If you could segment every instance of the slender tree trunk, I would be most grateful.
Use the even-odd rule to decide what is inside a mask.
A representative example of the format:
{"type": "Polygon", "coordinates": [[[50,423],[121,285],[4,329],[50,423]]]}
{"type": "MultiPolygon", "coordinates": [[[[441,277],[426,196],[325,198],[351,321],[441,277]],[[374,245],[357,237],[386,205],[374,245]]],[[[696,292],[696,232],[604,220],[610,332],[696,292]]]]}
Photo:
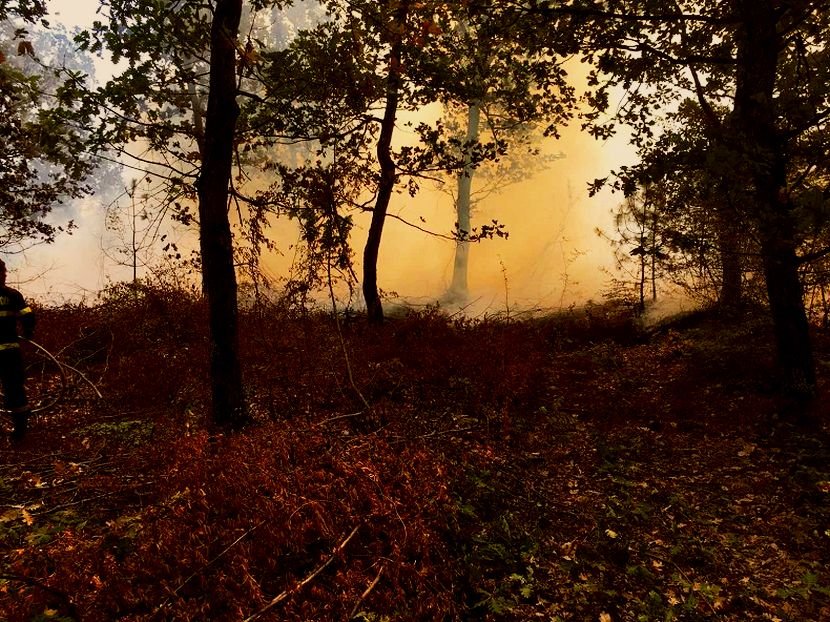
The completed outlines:
{"type": "MultiPolygon", "coordinates": [[[[198,94],[196,82],[191,81],[187,86],[192,109],[192,114],[194,134],[200,157],[204,162],[204,156],[206,148],[205,143],[205,114],[203,98],[198,94]]],[[[207,285],[203,272],[201,286],[203,295],[207,296],[207,285]]],[[[196,59],[191,59],[192,66],[196,64],[196,59]]]]}
{"type": "Polygon", "coordinates": [[[480,118],[480,107],[478,103],[473,103],[468,107],[467,131],[465,141],[466,149],[463,158],[463,166],[457,180],[457,198],[456,207],[458,232],[462,236],[457,243],[455,251],[452,280],[446,298],[450,300],[464,301],[469,297],[468,272],[470,242],[467,238],[471,232],[471,204],[472,184],[475,168],[472,163],[473,159],[472,148],[478,141],[480,118]]]}
{"type": "Polygon", "coordinates": [[[232,166],[233,142],[239,109],[236,100],[236,42],[243,0],[217,0],[211,31],[211,54],[210,87],[206,114],[203,158],[198,185],[200,228],[200,241],[203,276],[210,317],[210,378],[212,386],[213,414],[215,423],[236,427],[245,422],[246,414],[239,357],[237,321],[237,286],[233,258],[232,236],[228,215],[228,197],[232,166]]]}
{"type": "Polygon", "coordinates": [[[132,273],[132,278],[133,292],[134,296],[138,297],[137,282],[138,249],[137,242],[137,228],[136,199],[137,179],[132,180],[130,195],[131,203],[131,243],[132,273]]]}
{"type": "Polygon", "coordinates": [[[644,253],[640,255],[640,267],[639,290],[639,301],[638,308],[641,314],[645,311],[645,297],[646,275],[646,255],[644,253]]]}
{"type": "Polygon", "coordinates": [[[657,288],[656,267],[657,263],[656,255],[652,255],[651,260],[650,270],[651,286],[651,299],[653,303],[657,301],[657,288]]]}
{"type": "Polygon", "coordinates": [[[743,271],[739,249],[740,233],[736,222],[727,215],[722,208],[716,210],[717,226],[717,242],[722,274],[719,301],[720,308],[727,312],[735,312],[740,309],[743,295],[742,288],[743,271]]]}
{"type": "Polygon", "coordinates": [[[798,271],[799,264],[796,252],[795,217],[786,189],[787,160],[782,138],[777,130],[774,97],[780,39],[776,3],[769,0],[738,0],[744,28],[738,39],[737,75],[734,117],[737,126],[739,143],[754,183],[755,211],[761,243],[761,250],[776,341],[778,364],[786,388],[803,397],[811,397],[815,390],[816,378],[808,325],[803,298],[803,290],[798,271]]]}
{"type": "Polygon", "coordinates": [[[391,140],[394,132],[400,94],[404,23],[408,7],[406,2],[400,2],[389,27],[389,32],[392,39],[391,44],[386,85],[386,101],[377,148],[377,156],[381,172],[377,196],[363,257],[363,282],[362,287],[367,309],[367,318],[370,323],[379,324],[383,322],[384,316],[377,283],[377,267],[380,244],[387,211],[397,178],[395,165],[391,152],[391,140]]]}
{"type": "Polygon", "coordinates": [[[651,296],[651,298],[653,303],[657,301],[657,276],[656,272],[657,258],[659,250],[657,241],[658,235],[657,226],[658,228],[658,214],[656,208],[653,208],[651,216],[651,232],[652,238],[650,248],[651,248],[650,261],[651,296]]]}

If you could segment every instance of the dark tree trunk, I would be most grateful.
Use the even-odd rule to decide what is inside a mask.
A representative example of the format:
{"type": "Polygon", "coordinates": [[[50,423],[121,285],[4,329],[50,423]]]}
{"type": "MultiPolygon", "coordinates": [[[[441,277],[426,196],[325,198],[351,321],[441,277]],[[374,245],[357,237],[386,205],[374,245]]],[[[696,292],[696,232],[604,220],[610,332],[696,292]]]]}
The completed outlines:
{"type": "Polygon", "coordinates": [[[383,322],[384,315],[377,284],[377,267],[380,244],[387,211],[396,181],[396,168],[391,152],[391,142],[394,131],[400,95],[401,77],[400,73],[403,47],[402,39],[407,8],[407,2],[401,2],[389,27],[389,34],[392,39],[391,43],[386,88],[386,101],[377,148],[377,156],[381,171],[377,196],[363,257],[363,282],[362,287],[367,309],[367,318],[370,323],[379,324],[383,322]]]}
{"type": "Polygon", "coordinates": [[[216,423],[236,427],[245,422],[246,412],[239,359],[237,320],[237,286],[233,258],[232,236],[228,215],[228,197],[232,166],[233,142],[239,109],[236,100],[236,42],[243,0],[217,0],[211,30],[211,52],[210,87],[206,114],[203,158],[198,185],[200,228],[200,243],[204,286],[209,308],[210,326],[210,378],[212,386],[213,418],[216,423]]]}
{"type": "Polygon", "coordinates": [[[803,303],[803,290],[798,271],[798,262],[793,242],[778,240],[777,233],[773,232],[763,236],[761,247],[769,300],[774,326],[779,366],[786,388],[803,397],[811,397],[815,391],[816,384],[815,369],[809,333],[809,327],[803,303]]]}
{"type": "Polygon", "coordinates": [[[796,253],[795,216],[786,192],[787,157],[782,138],[777,130],[774,103],[774,92],[780,43],[777,3],[770,0],[739,0],[738,4],[743,25],[738,41],[737,75],[734,117],[741,151],[753,181],[755,200],[755,215],[761,240],[761,250],[776,341],[779,368],[787,388],[805,398],[815,392],[815,371],[796,253]]]}

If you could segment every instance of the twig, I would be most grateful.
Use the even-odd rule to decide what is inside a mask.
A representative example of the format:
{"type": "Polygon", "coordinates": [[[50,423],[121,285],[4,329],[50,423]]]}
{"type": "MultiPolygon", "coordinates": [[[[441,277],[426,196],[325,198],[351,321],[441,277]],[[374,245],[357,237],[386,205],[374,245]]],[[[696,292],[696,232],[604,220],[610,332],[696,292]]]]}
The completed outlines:
{"type": "Polygon", "coordinates": [[[58,392],[51,402],[31,409],[32,414],[49,409],[59,402],[63,397],[66,391],[67,385],[67,380],[64,365],[59,362],[54,355],[45,348],[36,342],[30,339],[23,337],[19,338],[28,342],[55,365],[56,365],[60,375],[61,384],[58,392]]]}
{"type": "Polygon", "coordinates": [[[296,584],[291,588],[283,591],[269,602],[266,606],[244,619],[243,622],[250,622],[256,619],[290,596],[302,589],[306,585],[312,581],[326,568],[331,564],[334,559],[347,545],[357,532],[359,528],[358,524],[349,534],[333,551],[329,558],[304,579],[296,584]]]}
{"type": "Polygon", "coordinates": [[[507,269],[500,256],[499,259],[499,264],[500,264],[503,277],[504,285],[504,295],[505,301],[506,319],[507,323],[510,323],[510,312],[511,314],[509,299],[509,283],[508,278],[507,269]]]}
{"type": "MultiPolygon", "coordinates": [[[[59,505],[44,509],[34,513],[33,516],[43,516],[66,508],[83,504],[92,501],[120,494],[126,492],[136,492],[141,486],[136,486],[128,490],[120,490],[112,491],[70,502],[67,502],[59,505]]],[[[148,486],[151,482],[143,483],[143,486],[148,486]]]]}
{"type": "Polygon", "coordinates": [[[339,420],[350,418],[352,418],[363,415],[367,410],[362,410],[357,412],[344,414],[339,415],[328,418],[318,423],[317,426],[325,425],[333,422],[339,420]]]}
{"type": "Polygon", "coordinates": [[[169,604],[172,596],[177,595],[179,591],[189,582],[212,565],[229,552],[232,548],[258,528],[263,525],[266,521],[262,520],[242,534],[202,567],[195,571],[183,581],[172,591],[172,595],[169,597],[156,608],[154,613],[157,613],[169,604]]]}
{"type": "Polygon", "coordinates": [[[479,297],[469,302],[465,305],[460,307],[453,313],[448,316],[451,319],[459,315],[463,314],[470,308],[477,303],[483,299],[480,295],[479,297]]]}
{"type": "Polygon", "coordinates": [[[373,581],[369,585],[363,593],[355,604],[349,616],[349,621],[356,615],[361,604],[376,586],[378,584],[385,569],[385,565],[382,565],[373,581]]]}
{"type": "Polygon", "coordinates": [[[95,384],[82,372],[78,369],[72,366],[65,363],[60,364],[67,369],[75,373],[91,387],[95,392],[99,399],[103,399],[103,396],[95,384]]]}
{"type": "Polygon", "coordinates": [[[420,435],[415,438],[423,439],[436,437],[450,434],[457,433],[472,431],[476,429],[476,427],[472,427],[456,428],[445,430],[439,430],[420,435]]]}
{"type": "MultiPolygon", "coordinates": [[[[48,453],[23,461],[15,463],[8,463],[0,466],[0,470],[4,470],[7,469],[17,471],[26,467],[45,460],[55,460],[69,456],[69,453],[61,452],[51,452],[53,453],[48,453]]],[[[82,465],[86,463],[78,463],[82,465]]]]}

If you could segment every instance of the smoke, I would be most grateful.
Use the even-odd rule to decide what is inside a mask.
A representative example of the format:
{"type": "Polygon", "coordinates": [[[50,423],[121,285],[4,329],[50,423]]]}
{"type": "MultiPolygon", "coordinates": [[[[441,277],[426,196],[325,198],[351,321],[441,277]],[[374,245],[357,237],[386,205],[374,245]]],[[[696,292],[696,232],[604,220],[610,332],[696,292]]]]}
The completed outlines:
{"type": "MultiPolygon", "coordinates": [[[[510,237],[484,240],[471,244],[469,268],[470,300],[464,304],[464,312],[473,315],[503,312],[507,306],[514,310],[561,308],[598,298],[614,264],[613,253],[607,242],[595,235],[596,228],[611,229],[611,211],[622,198],[607,191],[588,197],[587,184],[634,157],[624,136],[600,142],[573,126],[562,129],[560,139],[547,138],[542,147],[543,153],[562,153],[565,157],[551,162],[544,171],[486,198],[473,213],[474,228],[495,220],[504,225],[510,237]]],[[[451,236],[454,230],[455,214],[452,196],[425,185],[414,199],[405,193],[393,195],[383,236],[379,260],[379,286],[395,302],[415,306],[436,303],[451,282],[455,244],[451,236]],[[440,235],[431,235],[411,226],[407,222],[440,235]]],[[[358,276],[362,251],[368,230],[370,214],[358,215],[352,237],[358,276]]],[[[270,274],[287,275],[293,253],[266,256],[265,266],[270,274]]],[[[285,250],[296,241],[296,229],[281,225],[277,244],[285,250]]]]}
{"type": "MultiPolygon", "coordinates": [[[[470,305],[467,313],[499,312],[505,309],[560,308],[598,298],[614,264],[611,247],[595,235],[596,228],[611,230],[611,211],[622,199],[605,191],[589,199],[586,184],[634,158],[624,135],[600,142],[587,135],[576,123],[561,129],[561,139],[545,139],[542,152],[564,154],[544,170],[483,200],[472,215],[474,228],[497,220],[510,233],[507,239],[482,240],[471,245],[469,267],[470,305]]],[[[451,280],[455,242],[446,238],[454,232],[455,213],[451,196],[425,185],[415,198],[405,193],[393,195],[379,257],[379,284],[382,290],[411,305],[433,303],[445,292],[451,280]],[[433,236],[408,226],[397,217],[444,236],[433,236]]],[[[105,228],[105,209],[94,197],[70,206],[78,228],[72,236],[62,236],[55,244],[33,248],[17,263],[17,276],[34,295],[56,301],[86,297],[102,288],[109,281],[132,277],[127,269],[108,258],[104,252],[113,239],[105,228]]],[[[298,240],[296,224],[279,221],[271,232],[281,252],[267,254],[262,265],[267,274],[279,280],[288,278],[294,258],[293,246],[298,240]]],[[[53,0],[52,7],[69,27],[89,25],[96,17],[97,3],[72,0],[53,0]]],[[[357,275],[371,215],[357,216],[352,237],[357,275]]],[[[198,247],[194,234],[193,239],[180,241],[184,249],[198,247]]],[[[114,69],[102,65],[100,78],[114,69]]]]}
{"type": "Polygon", "coordinates": [[[108,278],[118,279],[119,275],[109,271],[101,251],[101,241],[105,235],[103,212],[98,201],[92,197],[66,205],[66,211],[71,212],[77,228],[72,234],[60,234],[52,244],[42,244],[31,248],[21,255],[12,258],[9,280],[23,290],[27,298],[55,304],[93,298],[105,285],[108,278]]]}
{"type": "MultiPolygon", "coordinates": [[[[598,142],[573,127],[563,128],[560,140],[547,139],[542,150],[565,155],[532,177],[487,197],[473,212],[473,227],[497,221],[504,225],[510,237],[487,239],[471,244],[469,268],[470,299],[464,312],[474,315],[512,310],[556,309],[598,298],[613,269],[613,254],[608,244],[594,233],[597,228],[611,230],[611,211],[621,198],[606,191],[589,198],[586,185],[632,157],[624,137],[598,142]]],[[[455,243],[450,237],[454,230],[455,214],[452,197],[426,184],[414,199],[404,192],[393,196],[379,257],[379,285],[394,300],[413,305],[433,304],[446,290],[451,280],[455,243]],[[402,222],[406,221],[440,235],[431,235],[402,222]]],[[[78,227],[73,235],[60,237],[54,244],[31,249],[23,262],[17,262],[19,280],[28,281],[26,289],[38,297],[59,301],[88,297],[111,281],[132,278],[129,269],[113,260],[114,233],[105,229],[105,210],[100,200],[92,197],[69,206],[78,227]]],[[[294,247],[298,241],[297,224],[284,220],[274,222],[271,233],[280,252],[266,254],[262,262],[266,273],[280,281],[288,278],[295,258],[294,247]]],[[[352,236],[357,275],[371,215],[357,215],[352,236]]],[[[179,241],[182,251],[198,247],[195,234],[179,241]]]]}

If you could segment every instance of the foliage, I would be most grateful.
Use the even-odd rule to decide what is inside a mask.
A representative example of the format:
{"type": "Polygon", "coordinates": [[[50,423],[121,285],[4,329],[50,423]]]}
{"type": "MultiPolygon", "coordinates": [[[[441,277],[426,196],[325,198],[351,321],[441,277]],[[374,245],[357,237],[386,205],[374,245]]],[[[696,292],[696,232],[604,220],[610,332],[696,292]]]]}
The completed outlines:
{"type": "Polygon", "coordinates": [[[741,228],[739,215],[733,206],[736,199],[727,189],[714,191],[700,171],[686,169],[675,173],[683,179],[661,179],[630,192],[613,212],[614,228],[612,232],[597,230],[599,236],[609,242],[614,250],[620,283],[625,283],[633,297],[638,298],[640,308],[644,308],[647,300],[656,300],[661,287],[682,293],[690,299],[709,305],[723,301],[729,258],[737,263],[739,295],[746,302],[759,302],[763,299],[749,287],[751,273],[761,270],[757,256],[757,242],[751,237],[736,235],[741,228]],[[712,209],[712,203],[721,202],[723,207],[712,209]]]}
{"type": "MultiPolygon", "coordinates": [[[[825,547],[828,443],[823,430],[798,430],[785,420],[789,403],[768,390],[771,354],[754,336],[770,330],[763,318],[729,326],[703,312],[645,336],[616,309],[595,307],[527,321],[450,320],[435,309],[390,321],[378,332],[349,317],[341,323],[355,381],[372,408],[362,412],[341,359],[338,330],[329,314],[287,315],[279,305],[242,313],[242,351],[255,425],[234,435],[217,434],[208,422],[208,391],[199,379],[208,370],[204,305],[195,293],[139,283],[113,286],[97,305],[41,310],[39,340],[99,385],[104,402],[80,391],[33,422],[30,444],[13,450],[0,438],[0,490],[9,507],[0,511],[0,607],[10,622],[50,619],[245,619],[286,589],[290,592],[263,620],[399,619],[496,620],[558,619],[707,620],[822,619],[829,606],[825,547]],[[331,557],[329,565],[299,590],[292,589],[331,557]],[[339,553],[331,554],[355,526],[358,532],[339,553]]],[[[826,338],[820,339],[820,356],[828,357],[826,338]]]]}
{"type": "Polygon", "coordinates": [[[72,228],[72,221],[58,226],[49,216],[64,201],[86,195],[90,190],[85,181],[95,169],[86,130],[92,111],[76,99],[77,92],[84,79],[84,68],[72,67],[78,56],[73,52],[63,57],[56,52],[67,47],[68,37],[59,31],[28,31],[49,25],[44,19],[45,7],[41,2],[12,4],[4,2],[0,10],[0,132],[3,144],[0,160],[0,246],[8,252],[18,251],[34,242],[51,242],[57,233],[72,228]]]}
{"type": "MultiPolygon", "coordinates": [[[[591,110],[583,116],[587,127],[596,137],[608,137],[620,122],[632,128],[632,140],[646,164],[623,172],[613,185],[629,193],[648,180],[649,156],[663,157],[657,150],[666,116],[675,115],[685,99],[693,98],[700,114],[683,117],[694,141],[702,140],[717,156],[701,167],[704,183],[711,184],[725,179],[737,187],[740,201],[730,205],[757,239],[773,319],[780,371],[794,391],[809,397],[816,384],[799,268],[811,255],[800,254],[804,226],[818,217],[824,207],[805,219],[801,194],[813,195],[813,184],[824,185],[827,176],[813,177],[812,167],[803,168],[802,150],[824,134],[829,113],[825,58],[829,34],[825,3],[721,1],[705,10],[696,2],[680,2],[668,8],[664,3],[616,1],[571,6],[549,3],[516,9],[521,14],[547,18],[533,31],[556,30],[564,23],[583,24],[585,60],[592,66],[589,81],[596,89],[586,98],[591,110]],[[615,88],[624,94],[610,119],[606,115],[615,88]],[[702,132],[687,122],[701,120],[702,132]]],[[[739,252],[731,234],[721,235],[724,279],[721,297],[732,308],[740,302],[741,270],[739,252]]],[[[730,214],[722,200],[704,206],[724,222],[730,214]]],[[[684,158],[664,160],[674,172],[685,166],[684,158]]],[[[608,180],[596,180],[593,189],[601,188],[608,180]]],[[[820,206],[814,201],[806,202],[813,209],[820,206]]],[[[823,157],[818,152],[805,158],[823,157]]]]}

